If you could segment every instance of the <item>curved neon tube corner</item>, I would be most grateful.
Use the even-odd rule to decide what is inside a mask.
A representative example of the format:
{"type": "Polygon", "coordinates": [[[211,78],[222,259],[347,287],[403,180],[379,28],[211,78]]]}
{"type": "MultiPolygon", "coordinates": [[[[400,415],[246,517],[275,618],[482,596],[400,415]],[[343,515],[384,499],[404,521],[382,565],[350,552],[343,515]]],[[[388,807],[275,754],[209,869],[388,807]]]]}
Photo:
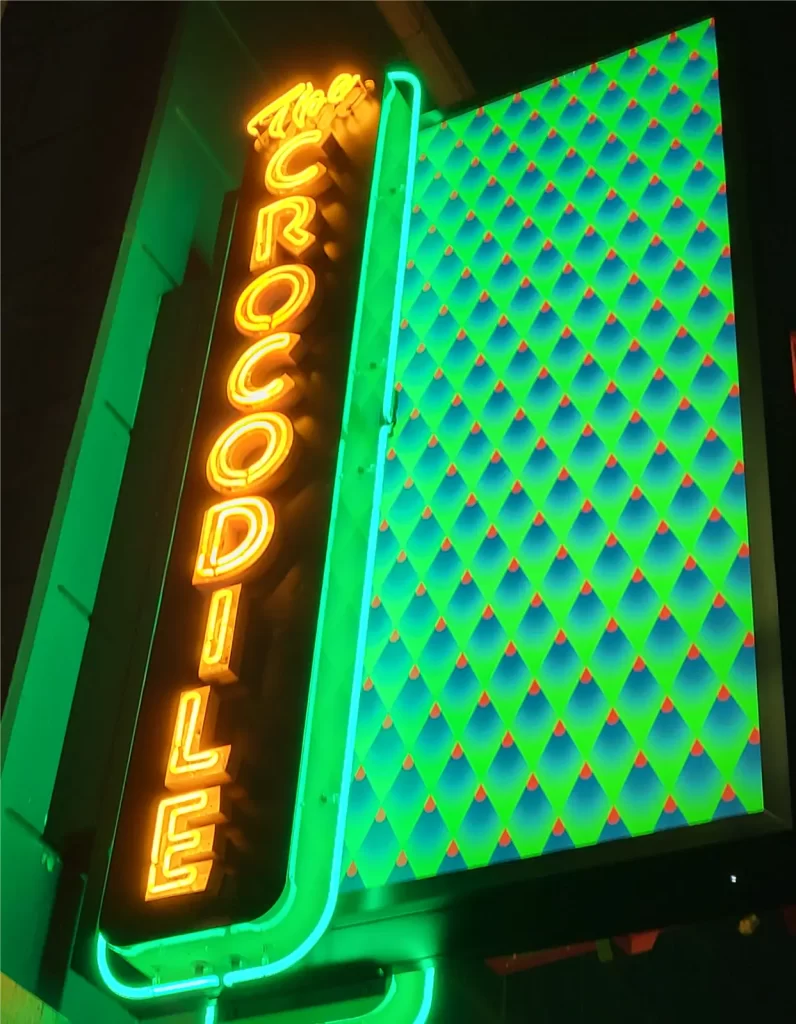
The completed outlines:
{"type": "Polygon", "coordinates": [[[388,990],[380,1004],[367,1013],[354,1017],[325,1022],[323,1024],[426,1024],[433,1004],[435,969],[430,967],[422,970],[392,976],[388,990]]]}
{"type": "MultiPolygon", "coordinates": [[[[366,1013],[357,1016],[325,1022],[318,1022],[318,1024],[394,1024],[426,1024],[433,1002],[435,971],[432,967],[419,971],[392,976],[387,992],[380,1004],[366,1013]]],[[[210,998],[206,1005],[202,1024],[217,1024],[218,1002],[217,998],[210,998]]]]}
{"type": "Polygon", "coordinates": [[[109,990],[119,997],[136,1001],[173,995],[180,993],[206,991],[218,989],[221,985],[221,978],[216,974],[166,983],[151,983],[147,985],[130,985],[120,981],[113,973],[108,960],[109,945],[102,933],[97,934],[96,956],[99,973],[109,990]]]}

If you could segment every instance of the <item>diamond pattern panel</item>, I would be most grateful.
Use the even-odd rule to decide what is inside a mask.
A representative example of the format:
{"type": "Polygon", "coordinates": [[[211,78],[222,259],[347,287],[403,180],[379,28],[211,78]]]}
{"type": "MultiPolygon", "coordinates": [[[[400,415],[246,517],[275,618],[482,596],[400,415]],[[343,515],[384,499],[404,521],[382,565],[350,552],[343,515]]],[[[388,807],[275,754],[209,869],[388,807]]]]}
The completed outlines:
{"type": "Polygon", "coordinates": [[[743,459],[716,51],[712,23],[705,22],[429,128],[421,135],[397,365],[398,416],[386,467],[346,843],[344,888],[372,887],[761,810],[763,806],[743,459]]]}

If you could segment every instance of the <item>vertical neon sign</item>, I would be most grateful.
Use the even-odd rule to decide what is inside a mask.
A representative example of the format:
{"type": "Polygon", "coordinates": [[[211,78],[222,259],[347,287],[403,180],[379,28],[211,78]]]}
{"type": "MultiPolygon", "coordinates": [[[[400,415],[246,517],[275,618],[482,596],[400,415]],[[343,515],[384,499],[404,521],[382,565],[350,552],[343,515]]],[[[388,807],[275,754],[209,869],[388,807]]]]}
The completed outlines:
{"type": "MultiPolygon", "coordinates": [[[[97,956],[101,977],[122,998],[140,999],[243,983],[279,973],[304,957],[327,928],[336,903],[356,702],[363,580],[369,576],[376,526],[372,510],[389,422],[383,393],[393,365],[386,348],[397,331],[401,276],[420,106],[420,83],[406,72],[388,72],[381,104],[351,75],[349,96],[302,123],[297,97],[306,85],[259,112],[248,125],[256,151],[242,182],[224,276],[210,344],[195,353],[204,374],[200,402],[185,409],[193,441],[185,469],[146,671],[146,682],[102,900],[97,956]],[[201,788],[218,787],[221,798],[213,848],[193,861],[210,861],[207,886],[176,898],[144,899],[149,858],[142,858],[143,827],[156,818],[177,720],[181,724],[182,780],[204,771],[201,788]],[[193,585],[199,550],[209,504],[255,497],[270,501],[275,531],[263,559],[244,576],[193,585]],[[248,450],[222,449],[224,431],[233,432],[243,418],[283,412],[294,431],[290,455],[261,491],[251,480],[267,454],[265,433],[248,450]],[[308,267],[317,278],[318,294],[303,317],[242,337],[235,321],[277,315],[293,294],[289,284],[250,302],[258,277],[285,266],[308,267]],[[322,150],[296,150],[280,165],[284,177],[300,174],[309,164],[324,164],[327,189],[263,197],[263,178],[283,144],[314,126],[326,133],[322,150]],[[129,986],[114,975],[117,955],[134,965],[152,984],[129,986]],[[208,501],[208,462],[226,478],[224,490],[208,501]]],[[[241,540],[245,523],[230,540],[241,540]]]]}
{"type": "Polygon", "coordinates": [[[210,739],[216,707],[215,686],[238,682],[233,660],[242,584],[267,568],[269,552],[279,533],[275,509],[267,497],[288,475],[297,444],[293,424],[286,412],[301,392],[290,370],[300,358],[302,330],[315,315],[316,275],[300,257],[315,244],[317,207],[314,197],[327,188],[331,181],[323,158],[324,124],[353,108],[368,92],[359,75],[341,74],[333,80],[327,94],[303,82],[260,111],[246,126],[261,150],[260,133],[276,144],[266,162],[264,185],[272,200],[259,210],[251,249],[250,270],[256,274],[241,291],[234,309],[234,328],[251,342],[233,365],[224,388],[230,407],[244,413],[223,429],[210,447],[206,463],[206,484],[224,498],[204,511],[192,579],[193,586],[208,592],[198,677],[209,685],[180,692],[164,783],[167,793],[158,803],[150,846],[145,901],[161,900],[207,890],[214,871],[217,827],[225,823],[220,788],[233,780],[230,745],[213,747],[210,739]],[[285,252],[293,262],[280,262],[285,252]]]}

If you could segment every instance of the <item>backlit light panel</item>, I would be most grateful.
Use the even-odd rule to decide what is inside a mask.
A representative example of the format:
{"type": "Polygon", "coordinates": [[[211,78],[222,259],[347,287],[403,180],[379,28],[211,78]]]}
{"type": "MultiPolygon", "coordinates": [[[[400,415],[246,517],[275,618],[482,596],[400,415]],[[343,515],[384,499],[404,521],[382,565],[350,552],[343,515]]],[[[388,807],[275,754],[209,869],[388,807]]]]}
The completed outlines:
{"type": "Polygon", "coordinates": [[[717,61],[713,26],[707,21],[427,129],[421,134],[397,363],[398,417],[387,458],[344,858],[345,888],[367,888],[758,811],[763,809],[744,471],[717,61]]]}

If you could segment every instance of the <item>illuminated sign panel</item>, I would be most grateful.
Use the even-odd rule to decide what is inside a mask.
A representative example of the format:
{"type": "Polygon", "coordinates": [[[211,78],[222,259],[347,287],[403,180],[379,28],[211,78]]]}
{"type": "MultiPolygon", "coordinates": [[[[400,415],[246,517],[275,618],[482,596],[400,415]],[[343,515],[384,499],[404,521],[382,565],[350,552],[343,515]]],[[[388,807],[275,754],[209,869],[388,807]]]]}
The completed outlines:
{"type": "Polygon", "coordinates": [[[203,922],[248,920],[268,910],[283,889],[327,529],[332,477],[355,300],[351,257],[361,236],[378,111],[370,83],[347,73],[335,77],[326,93],[305,82],[262,109],[246,125],[255,149],[241,193],[151,656],[129,778],[116,839],[104,919],[114,941],[130,942],[182,932],[203,922]]]}
{"type": "MultiPolygon", "coordinates": [[[[646,855],[668,864],[667,851],[764,826],[762,811],[777,815],[761,766],[761,716],[767,781],[776,738],[766,673],[756,676],[748,520],[717,61],[712,23],[704,22],[512,96],[418,130],[421,89],[408,71],[386,74],[344,393],[332,499],[319,505],[307,481],[325,450],[323,387],[333,368],[318,355],[340,293],[327,279],[345,245],[329,235],[349,214],[345,172],[315,137],[335,121],[328,93],[301,82],[248,122],[257,155],[252,188],[244,185],[181,509],[133,764],[138,790],[128,785],[97,949],[98,970],[114,993],[134,1001],[200,991],[213,998],[298,968],[283,984],[310,987],[316,968],[385,969],[490,944],[514,919],[515,893],[541,893],[540,876],[580,867],[581,896],[602,869],[634,890],[646,855]],[[141,823],[151,823],[151,859],[195,891],[148,899],[129,884],[141,867],[141,823]],[[311,543],[320,521],[329,524],[322,571],[311,543]],[[486,927],[476,940],[469,925],[480,915],[486,927]],[[141,973],[130,983],[120,957],[141,973]]],[[[759,504],[750,501],[755,571],[767,573],[759,504]]],[[[532,939],[570,926],[543,905],[532,939]]],[[[573,929],[602,926],[587,910],[573,929]]],[[[739,320],[751,307],[738,288],[739,320]]]]}
{"type": "Polygon", "coordinates": [[[387,456],[346,836],[344,887],[354,891],[760,811],[763,804],[744,469],[717,61],[713,26],[705,22],[425,129],[420,136],[397,362],[398,419],[387,456]]]}

